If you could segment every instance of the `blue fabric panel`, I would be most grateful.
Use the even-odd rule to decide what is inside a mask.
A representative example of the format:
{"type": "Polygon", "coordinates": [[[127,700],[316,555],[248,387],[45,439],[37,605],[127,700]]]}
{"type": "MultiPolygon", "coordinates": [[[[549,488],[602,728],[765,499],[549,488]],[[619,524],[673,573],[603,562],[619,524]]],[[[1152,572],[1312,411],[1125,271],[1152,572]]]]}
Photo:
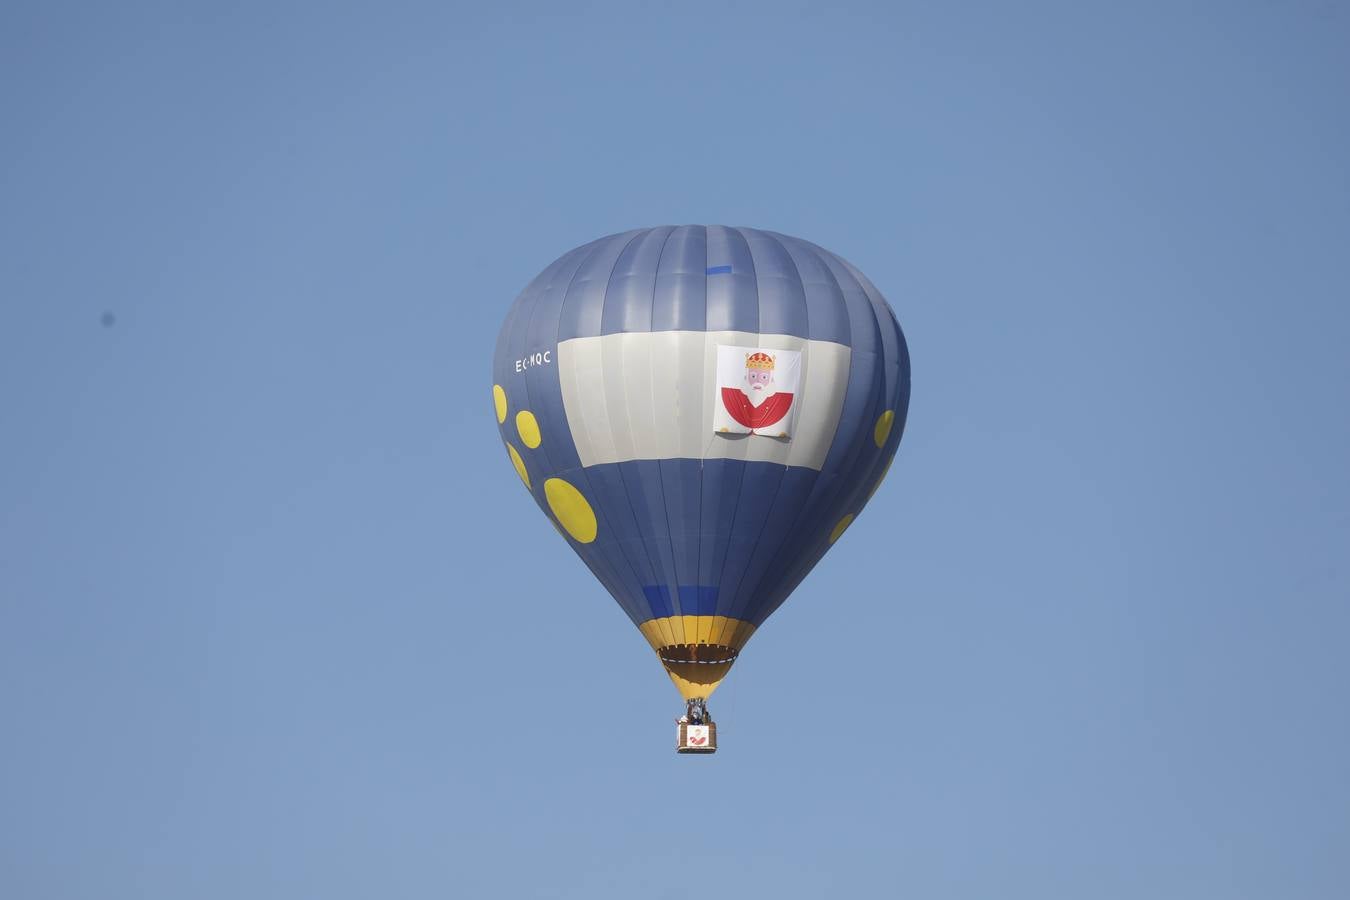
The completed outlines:
{"type": "Polygon", "coordinates": [[[707,226],[707,262],[710,269],[730,264],[732,272],[707,279],[706,293],[706,326],[708,331],[735,330],[759,333],[759,301],[753,264],[748,245],[738,230],[719,226],[707,226]]]}
{"type": "Polygon", "coordinates": [[[785,470],[754,551],[745,568],[738,590],[738,609],[742,617],[755,622],[763,606],[791,573],[791,564],[800,561],[782,552],[795,535],[812,529],[804,527],[808,498],[820,475],[815,470],[791,466],[785,470]]]}
{"type": "Polygon", "coordinates": [[[620,256],[631,243],[647,231],[636,230],[614,235],[593,243],[594,250],[583,263],[573,279],[559,319],[558,342],[577,337],[600,336],[606,289],[620,256]]]}
{"type": "Polygon", "coordinates": [[[682,608],[689,614],[708,616],[716,614],[718,590],[715,586],[704,586],[682,585],[678,587],[682,608]]]}
{"type": "MultiPolygon", "coordinates": [[[[679,585],[677,591],[679,606],[684,615],[714,615],[716,607],[717,589],[711,586],[679,585]]],[[[649,585],[642,588],[645,599],[652,613],[651,618],[663,618],[676,614],[676,606],[672,604],[670,588],[665,585],[649,585]]]]}
{"type": "MultiPolygon", "coordinates": [[[[597,543],[615,560],[615,569],[625,568],[634,575],[629,584],[635,592],[643,585],[656,583],[657,579],[641,536],[639,522],[618,464],[588,467],[585,471],[589,489],[584,492],[604,527],[597,534],[597,543]]],[[[542,500],[542,488],[536,492],[542,500]]],[[[583,548],[577,551],[584,554],[583,548]]]]}
{"type": "Polygon", "coordinates": [[[750,250],[754,268],[759,301],[759,329],[761,333],[809,336],[807,300],[802,280],[792,259],[783,244],[772,235],[750,229],[740,229],[750,250]]]}
{"type": "Polygon", "coordinates": [[[642,590],[649,607],[651,614],[650,618],[663,618],[674,615],[674,607],[672,603],[670,588],[666,585],[651,585],[643,586],[642,590]]]}
{"type": "Polygon", "coordinates": [[[602,317],[602,334],[626,332],[648,332],[652,330],[652,313],[658,264],[667,238],[674,229],[668,227],[651,229],[639,235],[626,247],[616,263],[606,289],[602,317]]]}
{"type": "Polygon", "coordinates": [[[849,268],[836,257],[816,246],[794,239],[797,246],[808,247],[813,251],[824,278],[836,285],[849,315],[853,347],[866,353],[882,354],[884,350],[880,336],[880,324],[876,317],[876,312],[863,287],[849,268]]]}
{"type": "Polygon", "coordinates": [[[523,331],[543,286],[551,283],[560,269],[574,266],[576,260],[589,254],[597,241],[569,251],[538,275],[521,293],[512,305],[497,340],[493,365],[493,382],[507,388],[509,395],[511,383],[515,379],[514,360],[518,358],[513,348],[517,346],[523,346],[524,337],[523,331]]]}
{"type": "Polygon", "coordinates": [[[792,260],[797,270],[806,296],[811,324],[811,339],[834,341],[852,347],[854,351],[875,352],[875,341],[870,339],[873,324],[870,305],[854,281],[851,285],[855,292],[850,298],[821,257],[825,252],[806,242],[776,234],[775,238],[792,260]]]}
{"type": "MultiPolygon", "coordinates": [[[[667,459],[656,462],[660,473],[660,482],[669,532],[676,584],[697,584],[699,577],[701,502],[701,486],[700,461],[688,459],[667,459]]],[[[685,598],[681,595],[679,599],[682,606],[685,598]]]]}
{"type": "Polygon", "coordinates": [[[614,235],[589,245],[593,251],[559,317],[558,340],[620,332],[674,330],[736,330],[757,333],[782,333],[851,345],[848,316],[841,313],[836,299],[828,296],[833,282],[822,260],[832,255],[806,242],[755,229],[712,226],[684,226],[637,230],[614,235]]]}
{"type": "MultiPolygon", "coordinates": [[[[674,597],[678,580],[676,575],[665,501],[661,483],[659,460],[637,460],[618,464],[623,481],[627,488],[628,499],[637,523],[637,534],[647,555],[653,576],[648,583],[667,585],[674,597]]],[[[677,595],[675,614],[680,614],[677,595]]]]}
{"type": "Polygon", "coordinates": [[[737,495],[735,511],[730,532],[720,539],[726,543],[726,556],[719,582],[718,615],[743,617],[747,606],[754,598],[738,596],[738,591],[745,571],[756,549],[767,522],[768,514],[787,467],[776,464],[758,462],[745,464],[737,495]]]}
{"type": "Polygon", "coordinates": [[[736,509],[736,503],[746,464],[742,461],[729,459],[712,459],[703,462],[702,469],[699,542],[700,546],[697,584],[716,585],[720,583],[727,553],[727,538],[731,532],[736,509]]]}
{"type": "Polygon", "coordinates": [[[872,305],[878,322],[882,346],[882,355],[886,362],[886,395],[888,399],[887,407],[896,411],[896,422],[888,441],[898,445],[902,436],[909,402],[910,386],[910,359],[905,338],[894,313],[876,288],[863,274],[850,264],[836,256],[831,258],[847,269],[861,286],[872,305]]]}
{"type": "Polygon", "coordinates": [[[666,241],[657,270],[651,327],[653,331],[679,330],[702,331],[706,329],[706,229],[701,226],[683,226],[673,230],[666,241]]]}
{"type": "MultiPolygon", "coordinates": [[[[583,545],[569,539],[568,542],[635,623],[644,620],[649,613],[641,591],[644,579],[639,576],[632,563],[625,555],[619,536],[631,532],[624,530],[624,518],[631,520],[632,516],[627,506],[617,507],[603,503],[604,491],[602,487],[606,472],[594,468],[551,473],[551,477],[560,477],[572,484],[589,500],[597,518],[597,539],[589,545],[583,545]]],[[[540,478],[535,481],[531,492],[536,502],[548,518],[553,519],[548,508],[540,478]]]]}

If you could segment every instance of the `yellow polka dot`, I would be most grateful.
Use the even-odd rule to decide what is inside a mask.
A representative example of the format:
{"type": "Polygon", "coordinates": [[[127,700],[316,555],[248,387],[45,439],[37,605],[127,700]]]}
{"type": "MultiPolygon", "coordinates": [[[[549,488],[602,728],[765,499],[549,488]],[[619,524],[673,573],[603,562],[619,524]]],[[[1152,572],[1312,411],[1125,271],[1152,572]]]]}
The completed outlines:
{"type": "Polygon", "coordinates": [[[492,391],[497,420],[500,423],[504,423],[507,415],[508,406],[505,392],[503,388],[499,385],[494,384],[492,391]]]}
{"type": "Polygon", "coordinates": [[[526,446],[532,449],[538,447],[542,441],[538,423],[534,415],[530,411],[523,410],[516,414],[516,427],[521,439],[526,446]]]}
{"type": "Polygon", "coordinates": [[[597,520],[590,505],[580,491],[569,483],[559,478],[549,478],[544,485],[545,495],[550,509],[558,521],[572,538],[581,543],[593,542],[597,534],[597,520]]]}
{"type": "Polygon", "coordinates": [[[527,488],[531,488],[531,484],[527,469],[522,458],[513,446],[508,443],[507,448],[510,459],[520,478],[527,488]]]}
{"type": "Polygon", "coordinates": [[[878,419],[874,428],[874,442],[878,448],[883,447],[890,434],[894,421],[895,416],[893,410],[885,410],[878,419]]]}
{"type": "Polygon", "coordinates": [[[831,544],[837,541],[850,525],[854,519],[854,515],[850,513],[843,516],[836,525],[831,533],[829,540],[831,544]]]}

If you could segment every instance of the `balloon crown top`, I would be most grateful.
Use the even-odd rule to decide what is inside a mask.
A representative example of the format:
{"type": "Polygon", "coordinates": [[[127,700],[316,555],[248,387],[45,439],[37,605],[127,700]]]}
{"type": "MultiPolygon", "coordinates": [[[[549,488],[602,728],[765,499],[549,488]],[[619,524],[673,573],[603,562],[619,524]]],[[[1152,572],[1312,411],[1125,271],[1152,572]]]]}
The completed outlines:
{"type": "Polygon", "coordinates": [[[763,352],[757,352],[755,353],[746,355],[746,368],[756,369],[771,370],[775,367],[775,361],[773,357],[763,352]]]}

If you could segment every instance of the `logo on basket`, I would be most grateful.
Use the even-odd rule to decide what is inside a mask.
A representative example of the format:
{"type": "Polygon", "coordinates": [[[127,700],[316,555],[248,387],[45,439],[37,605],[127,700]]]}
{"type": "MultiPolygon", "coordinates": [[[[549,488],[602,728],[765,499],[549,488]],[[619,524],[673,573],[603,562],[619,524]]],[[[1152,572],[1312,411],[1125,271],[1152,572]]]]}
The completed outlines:
{"type": "Polygon", "coordinates": [[[700,746],[707,743],[707,736],[702,736],[690,735],[687,742],[692,746],[700,746]]]}
{"type": "Polygon", "coordinates": [[[689,747],[706,747],[709,743],[709,727],[705,725],[688,725],[686,731],[685,745],[689,747]]]}

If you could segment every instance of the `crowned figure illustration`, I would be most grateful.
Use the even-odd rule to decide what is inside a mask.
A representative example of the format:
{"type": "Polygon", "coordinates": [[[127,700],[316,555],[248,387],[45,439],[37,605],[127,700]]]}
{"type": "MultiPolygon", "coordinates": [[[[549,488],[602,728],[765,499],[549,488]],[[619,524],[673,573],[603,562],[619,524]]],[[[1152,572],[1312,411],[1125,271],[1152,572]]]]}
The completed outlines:
{"type": "Polygon", "coordinates": [[[714,425],[716,432],[751,433],[784,438],[790,436],[790,426],[800,367],[800,353],[796,351],[781,351],[720,346],[719,350],[717,410],[714,425]]]}

